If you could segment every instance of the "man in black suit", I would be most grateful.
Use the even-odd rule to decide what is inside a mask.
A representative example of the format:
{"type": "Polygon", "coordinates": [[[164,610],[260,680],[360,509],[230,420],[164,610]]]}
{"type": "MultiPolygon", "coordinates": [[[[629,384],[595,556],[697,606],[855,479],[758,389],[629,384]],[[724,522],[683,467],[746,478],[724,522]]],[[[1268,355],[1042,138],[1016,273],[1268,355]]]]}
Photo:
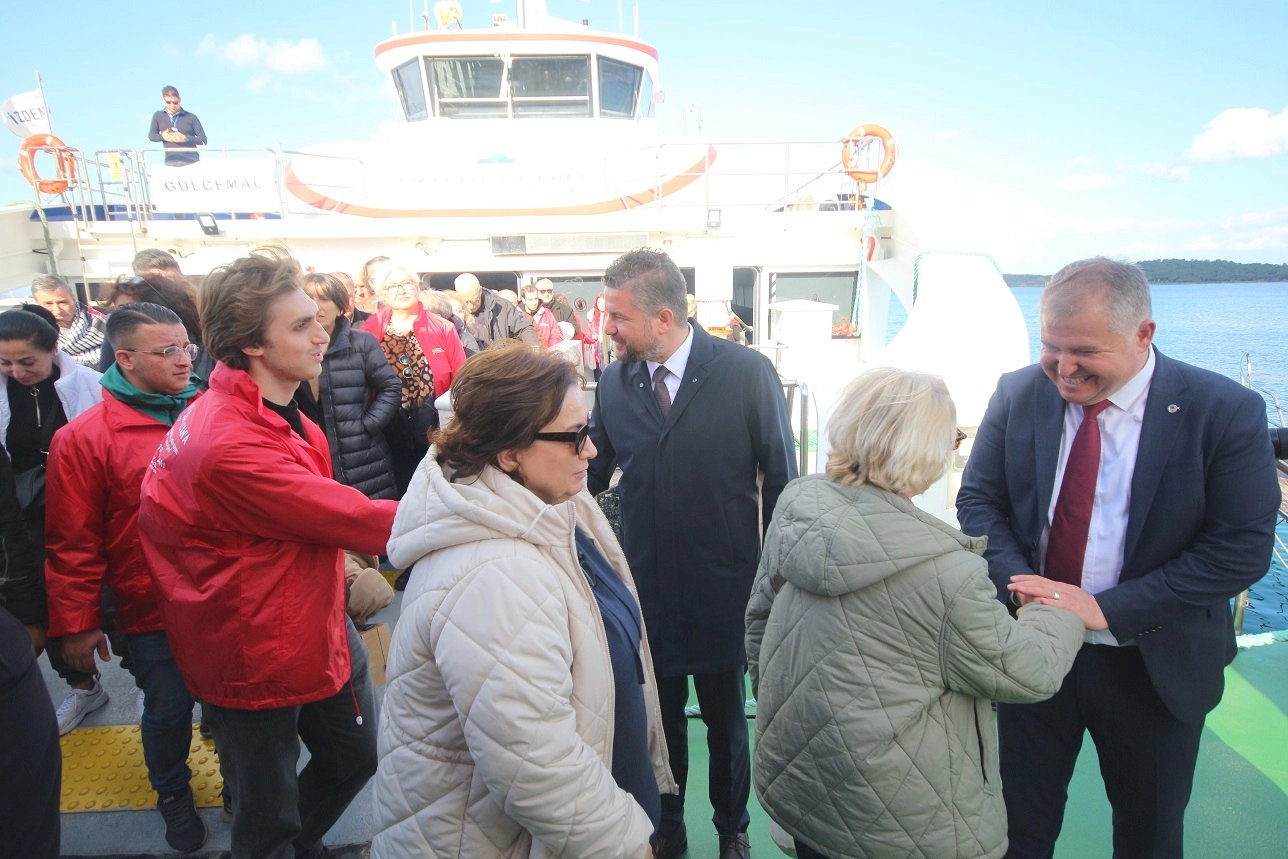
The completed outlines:
{"type": "Polygon", "coordinates": [[[1181,857],[1183,825],[1205,715],[1221,700],[1224,668],[1236,654],[1229,599],[1266,574],[1279,496],[1262,398],[1222,376],[1173,360],[1154,349],[1149,285],[1138,267],[1096,257],[1071,264],[1053,276],[1041,299],[1042,350],[1040,364],[1003,376],[980,427],[956,502],[963,531],[988,537],[986,556],[1001,599],[1072,607],[1092,630],[1059,694],[1037,705],[998,705],[1002,784],[1008,812],[1011,857],[1051,857],[1061,827],[1067,790],[1085,731],[1091,734],[1113,811],[1115,857],[1181,857]]]}
{"type": "Polygon", "coordinates": [[[763,355],[708,335],[702,327],[687,322],[685,279],[666,253],[645,248],[620,257],[606,270],[606,334],[612,338],[619,361],[610,365],[599,382],[589,435],[600,453],[590,464],[590,491],[603,491],[620,462],[622,542],[639,590],[657,677],[664,729],[679,795],[663,795],[661,822],[652,844],[656,859],[672,859],[688,850],[682,805],[688,765],[685,707],[691,674],[707,731],[710,754],[710,796],[722,859],[746,859],[750,760],[745,712],[743,616],[758,562],[763,533],[784,485],[796,476],[791,433],[782,385],[770,362],[763,355]]]}

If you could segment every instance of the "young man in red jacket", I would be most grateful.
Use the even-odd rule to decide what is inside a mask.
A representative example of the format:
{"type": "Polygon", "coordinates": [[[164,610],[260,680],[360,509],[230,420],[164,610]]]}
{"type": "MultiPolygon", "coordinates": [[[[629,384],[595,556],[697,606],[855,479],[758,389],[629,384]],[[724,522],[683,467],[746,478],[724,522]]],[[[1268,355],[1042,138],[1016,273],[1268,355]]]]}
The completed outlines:
{"type": "Polygon", "coordinates": [[[102,589],[110,587],[117,610],[116,627],[126,635],[134,661],[135,682],[145,695],[140,733],[151,787],[158,793],[158,808],[166,823],[166,841],[175,851],[192,852],[204,844],[207,829],[195,810],[188,764],[194,702],[169,649],[153,582],[139,542],[138,520],[140,484],[158,445],[197,392],[192,375],[194,348],[178,315],[157,304],[137,303],[123,306],[110,316],[106,334],[115,348],[116,361],[102,378],[103,400],[56,433],[49,453],[46,528],[46,577],[51,631],[63,639],[63,656],[76,670],[96,674],[95,651],[104,662],[110,658],[100,615],[102,589]]]}
{"type": "Polygon", "coordinates": [[[322,855],[322,838],[376,769],[376,710],[365,650],[346,613],[342,547],[373,555],[385,550],[397,502],[371,500],[357,490],[333,481],[325,433],[297,411],[292,399],[298,384],[318,376],[329,337],[316,318],[317,306],[300,287],[299,263],[282,253],[264,249],[215,270],[202,284],[201,311],[205,347],[217,361],[207,392],[180,416],[160,447],[143,481],[140,514],[141,541],[161,596],[161,608],[173,654],[189,687],[202,701],[233,799],[232,856],[292,859],[322,855]],[[300,739],[312,756],[297,776],[300,739]]]}

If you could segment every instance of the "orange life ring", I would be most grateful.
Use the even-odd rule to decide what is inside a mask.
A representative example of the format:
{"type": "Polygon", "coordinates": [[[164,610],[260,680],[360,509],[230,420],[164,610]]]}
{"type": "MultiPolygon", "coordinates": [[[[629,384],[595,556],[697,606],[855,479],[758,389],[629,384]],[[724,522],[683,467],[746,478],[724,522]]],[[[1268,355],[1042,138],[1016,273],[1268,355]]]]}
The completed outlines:
{"type": "Polygon", "coordinates": [[[892,134],[883,127],[875,125],[861,125],[852,130],[842,141],[842,163],[848,176],[858,182],[865,184],[873,184],[890,173],[896,159],[896,147],[892,134]],[[873,139],[880,140],[883,146],[883,160],[876,170],[858,170],[857,144],[864,139],[873,139]]]}
{"type": "Polygon", "coordinates": [[[60,194],[68,189],[70,181],[75,178],[75,160],[70,151],[60,139],[50,134],[36,134],[24,139],[19,152],[19,168],[21,173],[40,193],[52,195],[60,194]],[[44,179],[37,173],[34,164],[34,153],[39,150],[53,150],[57,167],[57,178],[44,179]]]}
{"type": "Polygon", "coordinates": [[[871,235],[867,237],[866,246],[866,261],[871,262],[874,258],[877,245],[877,237],[871,235]]]}

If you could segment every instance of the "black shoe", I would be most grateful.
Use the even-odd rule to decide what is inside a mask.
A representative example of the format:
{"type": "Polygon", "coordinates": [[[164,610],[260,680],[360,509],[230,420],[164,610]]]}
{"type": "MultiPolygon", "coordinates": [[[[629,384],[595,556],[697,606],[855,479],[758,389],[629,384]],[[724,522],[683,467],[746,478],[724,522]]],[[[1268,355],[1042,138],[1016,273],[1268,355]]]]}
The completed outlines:
{"type": "Polygon", "coordinates": [[[748,835],[744,832],[733,835],[719,835],[719,859],[750,859],[750,849],[748,835]]]}
{"type": "Polygon", "coordinates": [[[199,724],[199,734],[202,738],[209,739],[213,737],[213,733],[210,727],[205,721],[203,716],[202,720],[199,724]]]}
{"type": "Polygon", "coordinates": [[[162,796],[158,799],[157,807],[165,822],[166,828],[165,840],[172,849],[181,853],[188,853],[197,850],[205,843],[207,836],[206,827],[196,811],[193,796],[190,788],[185,786],[182,790],[162,796]]]}
{"type": "Polygon", "coordinates": [[[658,833],[649,840],[653,851],[654,859],[674,859],[686,853],[688,848],[686,827],[682,822],[679,827],[671,833],[663,835],[658,833]]]}
{"type": "Polygon", "coordinates": [[[396,591],[404,591],[409,581],[410,569],[406,569],[396,579],[393,586],[396,591]]]}
{"type": "Polygon", "coordinates": [[[221,818],[225,823],[231,824],[233,819],[233,804],[232,797],[226,785],[221,792],[222,805],[221,818]]]}

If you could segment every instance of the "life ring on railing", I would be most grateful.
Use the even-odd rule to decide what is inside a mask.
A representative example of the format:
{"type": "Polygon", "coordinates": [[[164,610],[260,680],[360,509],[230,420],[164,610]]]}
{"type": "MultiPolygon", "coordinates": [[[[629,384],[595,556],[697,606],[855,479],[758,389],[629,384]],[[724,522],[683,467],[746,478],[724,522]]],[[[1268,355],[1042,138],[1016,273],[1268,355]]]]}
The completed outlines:
{"type": "Polygon", "coordinates": [[[842,161],[846,174],[857,182],[865,184],[873,184],[888,175],[896,160],[896,147],[892,134],[883,127],[875,125],[861,125],[852,130],[842,141],[842,161]],[[875,139],[881,141],[883,148],[883,159],[877,170],[866,170],[858,169],[858,155],[857,148],[860,141],[866,139],[875,139]]]}
{"type": "Polygon", "coordinates": [[[40,193],[52,195],[60,194],[68,189],[70,181],[75,178],[75,160],[63,141],[51,134],[36,134],[24,139],[19,152],[19,168],[21,173],[40,193]],[[44,179],[37,173],[34,164],[34,155],[36,150],[53,149],[57,167],[57,178],[44,179]]]}

